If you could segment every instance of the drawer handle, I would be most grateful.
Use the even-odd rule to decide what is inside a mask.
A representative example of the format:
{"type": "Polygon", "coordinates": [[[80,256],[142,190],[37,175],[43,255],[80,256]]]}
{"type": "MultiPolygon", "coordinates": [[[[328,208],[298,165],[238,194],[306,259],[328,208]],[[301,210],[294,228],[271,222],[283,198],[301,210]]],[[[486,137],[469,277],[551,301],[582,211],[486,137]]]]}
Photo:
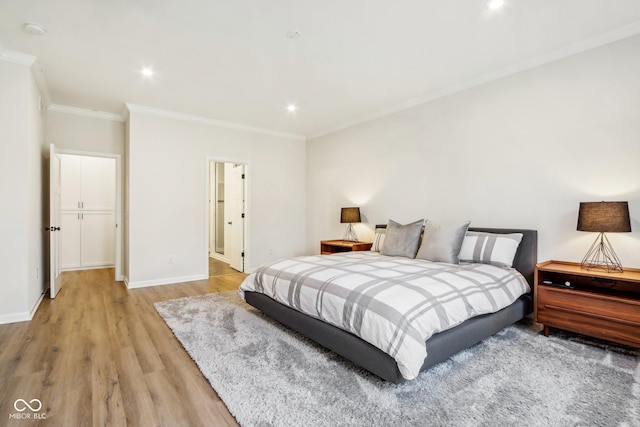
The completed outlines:
{"type": "Polygon", "coordinates": [[[547,308],[559,311],[571,313],[580,314],[589,317],[601,319],[623,324],[635,326],[640,326],[640,323],[623,319],[614,318],[609,316],[586,312],[578,310],[570,309],[547,304],[544,304],[545,308],[547,308]]]}

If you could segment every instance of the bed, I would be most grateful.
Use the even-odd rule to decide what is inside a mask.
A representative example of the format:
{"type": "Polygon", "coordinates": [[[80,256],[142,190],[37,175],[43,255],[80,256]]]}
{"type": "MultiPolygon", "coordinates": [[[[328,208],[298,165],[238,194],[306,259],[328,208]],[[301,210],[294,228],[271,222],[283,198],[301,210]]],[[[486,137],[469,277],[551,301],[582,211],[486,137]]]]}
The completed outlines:
{"type": "MultiPolygon", "coordinates": [[[[423,371],[447,359],[458,352],[471,346],[529,315],[532,310],[532,295],[534,270],[537,259],[537,234],[536,230],[517,229],[469,228],[468,231],[502,234],[522,233],[522,239],[513,259],[513,268],[519,272],[528,284],[528,292],[520,296],[513,302],[495,312],[477,315],[455,326],[431,335],[424,344],[426,356],[420,360],[419,371],[423,371]]],[[[274,319],[387,381],[399,383],[407,379],[406,370],[398,360],[376,346],[341,328],[290,307],[248,287],[243,283],[241,293],[246,302],[274,319]]],[[[366,254],[350,255],[359,260],[376,259],[366,254]]],[[[249,283],[254,279],[251,274],[245,282],[249,283]]],[[[325,255],[329,258],[339,255],[325,255]]],[[[335,258],[330,261],[344,261],[335,258]]]]}

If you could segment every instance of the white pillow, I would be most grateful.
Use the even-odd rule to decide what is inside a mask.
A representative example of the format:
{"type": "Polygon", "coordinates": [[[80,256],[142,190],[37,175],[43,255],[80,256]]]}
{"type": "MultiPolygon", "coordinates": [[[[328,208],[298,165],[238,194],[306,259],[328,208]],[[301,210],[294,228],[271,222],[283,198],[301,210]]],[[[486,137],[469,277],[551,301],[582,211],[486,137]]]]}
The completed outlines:
{"type": "Polygon", "coordinates": [[[378,252],[380,252],[380,248],[381,249],[385,239],[386,233],[386,229],[382,228],[376,228],[375,230],[375,234],[373,243],[371,249],[371,251],[378,252]]]}
{"type": "Polygon", "coordinates": [[[511,268],[513,264],[513,260],[523,236],[521,233],[503,234],[496,234],[492,233],[468,231],[463,241],[459,256],[460,262],[468,262],[490,264],[498,266],[511,268]]]}

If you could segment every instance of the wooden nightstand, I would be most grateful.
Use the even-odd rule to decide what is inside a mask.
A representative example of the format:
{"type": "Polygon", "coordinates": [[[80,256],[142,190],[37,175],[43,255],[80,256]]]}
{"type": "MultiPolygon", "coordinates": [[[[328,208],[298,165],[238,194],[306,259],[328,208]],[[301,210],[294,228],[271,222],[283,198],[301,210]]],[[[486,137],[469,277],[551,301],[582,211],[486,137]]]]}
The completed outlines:
{"type": "Polygon", "coordinates": [[[578,263],[555,261],[548,261],[536,265],[534,284],[534,320],[544,325],[544,334],[548,336],[550,327],[566,330],[635,347],[640,347],[640,269],[627,269],[622,273],[607,273],[603,271],[581,269],[578,263]],[[569,281],[570,287],[562,284],[569,281]],[[552,285],[544,283],[549,281],[552,285]]]}
{"type": "Polygon", "coordinates": [[[372,243],[370,242],[358,242],[338,240],[324,240],[320,242],[321,244],[321,254],[330,254],[342,252],[361,251],[366,251],[371,249],[372,243]]]}

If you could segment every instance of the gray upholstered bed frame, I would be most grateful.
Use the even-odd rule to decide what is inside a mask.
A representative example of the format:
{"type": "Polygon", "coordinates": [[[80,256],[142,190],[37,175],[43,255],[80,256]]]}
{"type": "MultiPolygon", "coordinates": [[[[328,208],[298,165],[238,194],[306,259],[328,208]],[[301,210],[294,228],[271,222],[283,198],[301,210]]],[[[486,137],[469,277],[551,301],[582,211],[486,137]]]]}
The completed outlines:
{"type": "MultiPolygon", "coordinates": [[[[342,356],[385,380],[397,383],[404,381],[393,358],[377,348],[352,334],[329,324],[299,312],[279,303],[264,295],[254,292],[245,292],[246,302],[283,324],[342,356]]],[[[451,329],[434,335],[426,342],[428,354],[420,371],[422,371],[447,359],[458,352],[475,344],[527,316],[532,310],[532,295],[528,294],[521,297],[511,305],[495,313],[475,317],[451,329]]],[[[523,238],[514,259],[514,267],[523,274],[533,290],[534,269],[537,261],[537,231],[520,229],[470,228],[469,230],[504,234],[509,233],[523,233],[523,238]]]]}

